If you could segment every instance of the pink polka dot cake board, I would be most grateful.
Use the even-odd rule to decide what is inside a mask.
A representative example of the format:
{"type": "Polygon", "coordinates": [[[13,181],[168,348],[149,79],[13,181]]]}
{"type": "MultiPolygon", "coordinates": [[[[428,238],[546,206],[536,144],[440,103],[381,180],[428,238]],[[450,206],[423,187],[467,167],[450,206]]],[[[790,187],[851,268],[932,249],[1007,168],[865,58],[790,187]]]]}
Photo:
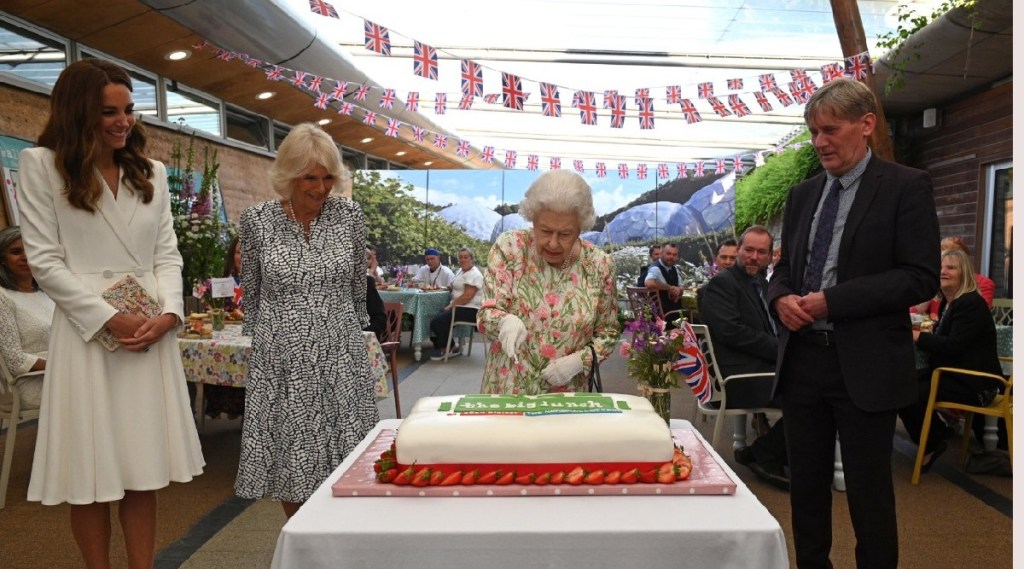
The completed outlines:
{"type": "Polygon", "coordinates": [[[389,448],[397,432],[392,429],[384,429],[332,486],[332,493],[336,497],[468,497],[536,496],[639,495],[731,495],[736,493],[736,484],[728,475],[715,454],[708,449],[705,442],[688,429],[671,429],[673,440],[682,447],[693,463],[693,469],[689,478],[672,484],[644,483],[629,484],[573,485],[466,485],[413,487],[378,482],[372,466],[382,453],[389,448]]]}

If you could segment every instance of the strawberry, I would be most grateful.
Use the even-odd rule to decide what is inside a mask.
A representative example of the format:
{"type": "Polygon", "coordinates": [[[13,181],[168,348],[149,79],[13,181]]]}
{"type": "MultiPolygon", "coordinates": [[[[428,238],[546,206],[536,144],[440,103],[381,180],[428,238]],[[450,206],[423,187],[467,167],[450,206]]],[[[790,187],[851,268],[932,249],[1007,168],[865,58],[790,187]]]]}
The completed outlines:
{"type": "Polygon", "coordinates": [[[512,483],[515,478],[515,473],[516,472],[512,471],[507,472],[496,480],[495,485],[508,485],[512,483]]]}
{"type": "Polygon", "coordinates": [[[655,483],[657,479],[658,469],[654,468],[649,471],[641,473],[639,477],[640,481],[644,483],[655,483]]]}
{"type": "Polygon", "coordinates": [[[584,483],[591,485],[599,485],[604,483],[605,479],[605,474],[603,470],[599,469],[588,473],[584,478],[584,483]]]}
{"type": "Polygon", "coordinates": [[[621,478],[621,474],[618,470],[607,473],[604,480],[605,484],[618,484],[621,478]]]}
{"type": "Polygon", "coordinates": [[[394,481],[398,476],[398,472],[397,468],[392,468],[378,474],[377,478],[380,482],[385,483],[390,483],[394,481]]]}
{"type": "Polygon", "coordinates": [[[515,477],[515,483],[521,485],[529,485],[534,483],[535,478],[535,474],[529,473],[530,474],[525,474],[515,477]]]}
{"type": "Polygon", "coordinates": [[[549,484],[551,480],[552,476],[550,472],[546,472],[537,476],[534,480],[534,484],[543,486],[549,484]]]}
{"type": "Polygon", "coordinates": [[[431,468],[425,467],[418,470],[412,478],[411,485],[421,487],[426,486],[430,483],[431,475],[431,468]]]}
{"type": "Polygon", "coordinates": [[[684,480],[688,479],[692,471],[692,467],[689,463],[684,465],[678,465],[678,472],[676,476],[676,480],[684,480]]]}
{"type": "Polygon", "coordinates": [[[503,473],[499,470],[494,471],[490,471],[480,476],[477,482],[483,485],[493,485],[497,479],[503,473]]]}
{"type": "Polygon", "coordinates": [[[382,458],[374,463],[374,471],[377,473],[388,470],[395,467],[396,463],[389,459],[382,458]]]}
{"type": "Polygon", "coordinates": [[[552,474],[550,478],[550,483],[553,485],[559,485],[564,483],[565,474],[563,471],[559,471],[552,474]]]}
{"type": "Polygon", "coordinates": [[[636,484],[641,474],[639,469],[634,468],[629,470],[622,474],[620,482],[624,484],[636,484]]]}
{"type": "Polygon", "coordinates": [[[671,462],[668,462],[659,467],[657,474],[657,482],[664,484],[671,484],[675,482],[677,475],[679,471],[678,466],[671,462]]]}
{"type": "Polygon", "coordinates": [[[399,472],[393,482],[393,483],[397,485],[410,485],[414,477],[415,472],[412,466],[411,466],[399,472]]]}
{"type": "Polygon", "coordinates": [[[465,485],[472,485],[476,484],[479,476],[479,470],[473,470],[464,474],[461,479],[460,484],[465,485]]]}
{"type": "Polygon", "coordinates": [[[582,468],[577,466],[565,475],[565,482],[572,485],[579,485],[583,483],[583,480],[586,475],[586,473],[582,468]]]}
{"type": "Polygon", "coordinates": [[[429,485],[433,486],[440,485],[445,478],[444,473],[439,470],[436,470],[431,472],[429,479],[429,485]]]}
{"type": "Polygon", "coordinates": [[[462,482],[463,475],[461,471],[456,471],[443,478],[439,485],[442,486],[447,486],[461,484],[462,482]]]}

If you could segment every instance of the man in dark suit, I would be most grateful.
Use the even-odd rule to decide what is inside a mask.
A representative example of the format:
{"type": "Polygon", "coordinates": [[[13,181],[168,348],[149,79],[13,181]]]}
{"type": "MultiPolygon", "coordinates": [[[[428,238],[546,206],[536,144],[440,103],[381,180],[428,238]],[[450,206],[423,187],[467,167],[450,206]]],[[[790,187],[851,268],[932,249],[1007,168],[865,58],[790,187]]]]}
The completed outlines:
{"type": "Polygon", "coordinates": [[[898,567],[898,539],[891,462],[896,410],[915,400],[914,357],[908,307],[931,297],[938,288],[939,233],[929,174],[883,160],[873,154],[866,144],[876,124],[874,93],[864,85],[846,78],[833,80],[817,90],[805,107],[804,117],[825,172],[791,188],[784,211],[781,245],[783,254],[769,284],[768,301],[783,322],[774,392],[781,395],[790,465],[792,521],[797,564],[802,569],[831,567],[831,486],[836,433],[840,440],[851,519],[857,540],[855,553],[858,568],[884,569],[898,567]]]}
{"type": "MultiPolygon", "coordinates": [[[[755,225],[743,232],[738,243],[738,261],[711,279],[706,287],[700,307],[701,321],[708,326],[719,368],[723,377],[738,374],[772,372],[775,368],[778,350],[777,327],[769,311],[764,295],[767,288],[765,270],[771,258],[773,238],[765,226],[755,225]]],[[[749,467],[759,478],[783,489],[789,489],[789,481],[784,469],[786,462],[783,426],[780,420],[751,446],[735,449],[736,461],[749,467]]],[[[736,382],[742,388],[729,390],[730,407],[760,407],[771,406],[771,382],[736,382]]],[[[740,416],[738,420],[741,427],[746,417],[740,416]]]]}

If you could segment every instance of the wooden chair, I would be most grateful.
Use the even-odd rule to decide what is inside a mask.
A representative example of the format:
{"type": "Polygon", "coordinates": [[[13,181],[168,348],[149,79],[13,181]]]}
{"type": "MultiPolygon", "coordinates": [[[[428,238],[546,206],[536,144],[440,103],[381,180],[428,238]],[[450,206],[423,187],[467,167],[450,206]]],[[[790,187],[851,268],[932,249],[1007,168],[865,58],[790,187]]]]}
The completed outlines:
{"type": "MultiPolygon", "coordinates": [[[[957,410],[965,413],[964,431],[961,444],[961,463],[966,458],[971,432],[973,414],[977,413],[1004,419],[1006,425],[1008,444],[1012,461],[1013,438],[1012,415],[1012,376],[1007,380],[1000,376],[966,369],[939,367],[933,371],[928,401],[921,433],[921,441],[927,441],[931,426],[933,411],[939,409],[957,410]],[[1004,386],[1003,393],[996,396],[988,406],[979,406],[938,400],[937,395],[939,384],[945,373],[967,375],[997,380],[1004,386]]],[[[919,484],[925,449],[925,444],[919,444],[911,481],[915,485],[919,484]]]]}
{"type": "Polygon", "coordinates": [[[645,313],[649,313],[654,316],[663,318],[666,322],[677,319],[682,315],[681,310],[673,310],[666,314],[662,306],[661,299],[657,291],[649,289],[645,287],[637,287],[627,286],[627,297],[634,315],[634,319],[639,318],[645,313]]]}
{"type": "Polygon", "coordinates": [[[774,376],[773,372],[759,373],[736,374],[723,378],[717,363],[708,327],[704,325],[691,325],[696,336],[707,365],[713,391],[711,400],[704,404],[695,399],[694,421],[699,413],[705,418],[710,415],[716,417],[712,440],[712,447],[717,445],[726,416],[741,416],[734,437],[733,448],[741,448],[746,446],[746,415],[754,413],[779,412],[778,408],[760,406],[756,407],[739,407],[729,403],[730,394],[734,400],[749,397],[751,392],[756,391],[770,392],[774,376]]]}
{"type": "MultiPolygon", "coordinates": [[[[4,508],[16,441],[17,432],[19,424],[28,421],[38,419],[40,412],[38,408],[27,409],[23,407],[19,393],[14,386],[14,379],[8,370],[4,361],[0,358],[0,430],[6,429],[2,467],[0,467],[0,509],[4,508]]],[[[38,371],[20,376],[43,375],[44,371],[38,371]]]]}
{"type": "Polygon", "coordinates": [[[995,323],[995,324],[1000,325],[1013,326],[1013,301],[1009,298],[994,298],[991,310],[995,323]]]}
{"type": "Polygon", "coordinates": [[[397,418],[402,418],[399,390],[399,383],[397,367],[397,351],[400,345],[402,318],[404,310],[404,303],[385,302],[384,306],[387,320],[384,336],[380,343],[383,351],[389,355],[389,365],[391,372],[396,413],[397,418]]]}
{"type": "MultiPolygon", "coordinates": [[[[470,321],[466,320],[464,321],[456,320],[456,310],[453,308],[451,315],[450,325],[448,333],[448,341],[445,347],[445,354],[443,359],[444,363],[448,361],[450,349],[455,338],[456,327],[458,327],[460,332],[464,332],[468,327],[468,338],[469,346],[467,351],[467,355],[471,355],[472,351],[474,335],[477,327],[477,323],[476,319],[470,321]]],[[[459,343],[460,349],[467,334],[463,333],[459,335],[459,343]]]]}

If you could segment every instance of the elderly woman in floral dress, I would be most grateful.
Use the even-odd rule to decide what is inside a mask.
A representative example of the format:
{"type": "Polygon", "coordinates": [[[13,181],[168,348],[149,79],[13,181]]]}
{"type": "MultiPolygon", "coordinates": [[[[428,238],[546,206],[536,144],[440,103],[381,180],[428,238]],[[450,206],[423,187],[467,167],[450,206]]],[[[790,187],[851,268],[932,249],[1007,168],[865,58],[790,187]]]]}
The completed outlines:
{"type": "Polygon", "coordinates": [[[595,217],[590,188],[581,176],[569,171],[555,170],[543,174],[529,187],[518,212],[534,224],[532,228],[510,231],[501,235],[490,252],[485,280],[485,298],[478,315],[479,328],[490,340],[481,392],[534,395],[547,392],[585,391],[593,357],[589,346],[593,345],[599,359],[604,359],[613,351],[619,335],[613,265],[610,256],[579,238],[580,233],[593,227],[595,217]]]}

